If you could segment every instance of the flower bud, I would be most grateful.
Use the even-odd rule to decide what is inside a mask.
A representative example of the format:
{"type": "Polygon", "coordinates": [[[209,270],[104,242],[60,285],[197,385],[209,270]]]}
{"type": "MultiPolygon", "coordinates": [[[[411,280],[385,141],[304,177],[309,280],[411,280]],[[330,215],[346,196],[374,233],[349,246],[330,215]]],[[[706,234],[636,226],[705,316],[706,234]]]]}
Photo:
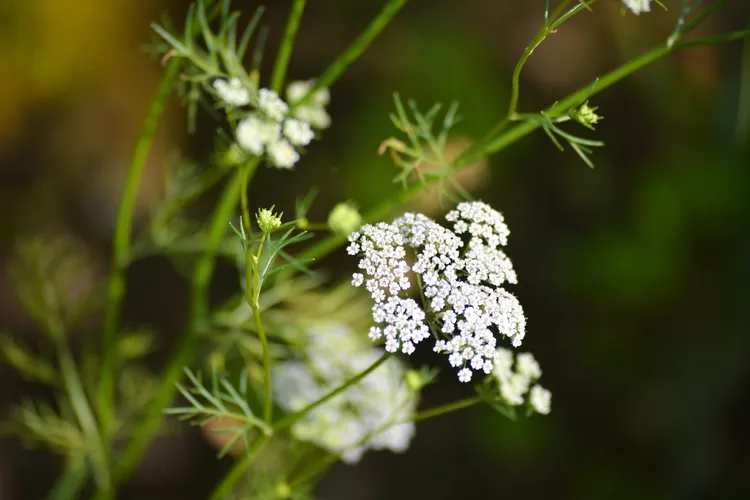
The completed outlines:
{"type": "Polygon", "coordinates": [[[568,116],[577,121],[582,125],[593,130],[594,127],[603,117],[594,113],[599,107],[588,107],[588,101],[578,108],[570,112],[568,116]]]}
{"type": "Polygon", "coordinates": [[[273,213],[273,206],[269,209],[260,209],[256,217],[257,221],[259,227],[263,233],[268,233],[272,232],[277,229],[281,226],[281,218],[282,214],[277,215],[273,213]]]}
{"type": "Polygon", "coordinates": [[[362,222],[362,218],[357,209],[350,203],[344,202],[336,205],[329,215],[328,220],[328,225],[332,231],[343,236],[347,236],[359,228],[362,222]]]}

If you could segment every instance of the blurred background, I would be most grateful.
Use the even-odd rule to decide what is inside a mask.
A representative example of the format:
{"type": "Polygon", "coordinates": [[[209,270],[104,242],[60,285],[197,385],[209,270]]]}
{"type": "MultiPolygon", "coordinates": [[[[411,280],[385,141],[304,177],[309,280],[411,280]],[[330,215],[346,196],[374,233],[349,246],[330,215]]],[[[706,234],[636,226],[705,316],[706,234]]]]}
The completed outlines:
{"type": "MultiPolygon", "coordinates": [[[[682,51],[656,62],[591,100],[603,117],[595,133],[570,124],[571,131],[607,142],[591,156],[597,168],[589,170],[571,150],[559,152],[540,131],[470,169],[464,181],[474,194],[503,212],[512,231],[508,249],[521,281],[514,289],[529,316],[525,348],[534,353],[544,369],[543,384],[553,392],[552,415],[511,422],[488,408],[474,408],[422,423],[407,454],[370,453],[356,466],[337,465],[317,488],[321,499],[391,499],[488,497],[578,499],[750,499],[750,156],[750,107],[737,97],[750,83],[750,48],[739,43],[682,51]]],[[[143,48],[154,40],[148,24],[166,14],[180,24],[188,3],[178,0],[23,0],[2,0],[0,10],[0,330],[43,350],[44,340],[15,300],[8,265],[19,237],[38,235],[62,237],[84,252],[90,269],[80,280],[103,280],[108,268],[114,219],[131,150],[163,69],[143,48]]],[[[511,68],[542,22],[543,1],[412,0],[332,90],[332,124],[293,174],[267,169],[258,174],[250,196],[254,207],[275,204],[291,214],[294,200],[316,185],[322,188],[309,218],[322,221],[335,202],[352,198],[365,210],[397,189],[391,159],[375,154],[380,141],[396,133],[388,119],[394,90],[424,106],[457,99],[463,119],[450,143],[458,149],[488,129],[506,110],[511,68]]],[[[533,54],[522,76],[521,111],[537,111],[666,38],[673,28],[677,11],[622,16],[618,1],[604,0],[566,24],[533,54]]],[[[124,488],[120,499],[202,499],[231,462],[219,460],[197,430],[158,440],[143,467],[124,488]]],[[[364,28],[383,2],[373,0],[308,2],[291,65],[290,79],[316,76],[364,28]]],[[[140,262],[130,270],[125,322],[146,325],[159,332],[156,368],[185,320],[185,284],[163,259],[153,258],[140,262]]],[[[143,183],[137,218],[141,226],[162,195],[165,166],[178,149],[200,160],[210,153],[215,125],[204,115],[194,136],[187,135],[185,111],[174,98],[162,120],[143,183]]],[[[12,437],[0,437],[0,499],[41,499],[53,483],[62,461],[44,450],[28,450],[12,437]]],[[[731,0],[696,33],[704,35],[749,27],[750,3],[731,0]]],[[[12,403],[41,390],[0,364],[0,400],[4,416],[12,403]]],[[[263,21],[271,27],[266,62],[272,61],[291,1],[270,1],[263,21]]],[[[471,389],[446,376],[423,396],[424,407],[469,395],[471,389]]],[[[233,267],[220,267],[217,286],[234,291],[233,267]]],[[[441,207],[428,195],[410,207],[437,214],[441,207]]],[[[336,276],[349,271],[335,257],[323,262],[336,276]]],[[[257,3],[239,0],[232,5],[250,15],[257,3]]]]}

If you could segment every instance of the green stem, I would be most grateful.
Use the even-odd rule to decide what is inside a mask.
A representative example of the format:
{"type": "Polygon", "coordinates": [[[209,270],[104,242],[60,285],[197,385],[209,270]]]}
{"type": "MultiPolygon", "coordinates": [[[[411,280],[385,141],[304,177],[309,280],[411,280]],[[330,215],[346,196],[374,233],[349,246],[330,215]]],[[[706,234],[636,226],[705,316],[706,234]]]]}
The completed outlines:
{"type": "Polygon", "coordinates": [[[122,301],[126,289],[125,272],[128,265],[133,217],[139,185],[158,122],[180,67],[179,57],[170,61],[158,90],[157,96],[151,105],[133,153],[124,188],[115,232],[112,268],[109,280],[105,311],[104,328],[102,342],[102,364],[98,392],[97,408],[101,427],[101,432],[105,445],[109,447],[112,430],[111,425],[115,419],[115,382],[117,374],[117,361],[115,344],[121,315],[122,301]]]}
{"type": "Polygon", "coordinates": [[[263,234],[256,256],[248,249],[246,257],[246,301],[252,310],[257,332],[261,342],[263,355],[264,377],[264,420],[266,424],[270,425],[272,421],[272,412],[273,406],[271,394],[271,365],[268,339],[262,322],[259,302],[260,292],[260,271],[259,267],[261,260],[265,240],[269,235],[263,234]]]}
{"type": "Polygon", "coordinates": [[[293,109],[303,104],[313,97],[316,91],[322,88],[330,87],[341,75],[364,51],[374,39],[388,24],[399,10],[403,7],[407,0],[390,0],[368,26],[360,35],[329,67],[315,82],[311,89],[297,102],[292,107],[293,109]]]}
{"type": "Polygon", "coordinates": [[[270,88],[280,94],[283,87],[295,38],[305,6],[306,0],[294,0],[285,31],[276,59],[273,71],[271,84],[270,88]]]}
{"type": "Polygon", "coordinates": [[[363,371],[343,384],[304,408],[294,413],[287,416],[278,422],[273,427],[273,431],[277,432],[293,424],[308,413],[357,383],[375,370],[392,356],[392,353],[386,352],[371,365],[363,371]]]}
{"type": "Polygon", "coordinates": [[[549,35],[553,33],[565,22],[583,10],[588,8],[597,0],[593,0],[586,4],[580,3],[566,12],[562,13],[569,2],[565,1],[561,3],[552,15],[553,23],[544,25],[524,51],[514,69],[511,80],[511,94],[506,115],[496,124],[478,141],[469,148],[462,156],[470,156],[483,149],[490,141],[504,130],[512,122],[518,120],[520,116],[517,111],[520,92],[520,76],[525,65],[530,57],[536,49],[549,35]]]}
{"type": "Polygon", "coordinates": [[[479,396],[472,397],[460,400],[419,412],[412,417],[404,421],[405,422],[411,421],[416,422],[442,415],[455,411],[470,407],[481,402],[482,400],[479,396]]]}
{"type": "Polygon", "coordinates": [[[266,435],[261,435],[256,441],[251,449],[247,452],[243,458],[237,461],[213,491],[209,500],[222,500],[226,498],[237,481],[239,481],[245,473],[247,469],[258,454],[263,448],[270,437],[266,435]]]}
{"type": "MultiPolygon", "coordinates": [[[[183,367],[190,363],[196,347],[198,335],[205,325],[208,309],[208,289],[215,265],[216,251],[226,233],[227,224],[238,203],[243,183],[243,169],[239,168],[234,174],[225,189],[211,219],[206,239],[205,250],[195,269],[192,282],[190,313],[190,323],[185,336],[181,339],[160,380],[160,384],[144,418],[135,431],[132,440],[125,450],[119,464],[115,479],[121,481],[130,475],[142,458],[161,423],[163,411],[171,401],[176,390],[175,384],[181,376],[183,367]]],[[[246,166],[254,171],[258,163],[257,158],[246,166]]]]}
{"type": "Polygon", "coordinates": [[[256,327],[262,345],[264,370],[264,386],[265,390],[264,409],[264,421],[270,425],[272,421],[272,414],[273,406],[271,392],[271,365],[268,341],[261,319],[260,311],[260,307],[254,307],[253,312],[256,327]]]}

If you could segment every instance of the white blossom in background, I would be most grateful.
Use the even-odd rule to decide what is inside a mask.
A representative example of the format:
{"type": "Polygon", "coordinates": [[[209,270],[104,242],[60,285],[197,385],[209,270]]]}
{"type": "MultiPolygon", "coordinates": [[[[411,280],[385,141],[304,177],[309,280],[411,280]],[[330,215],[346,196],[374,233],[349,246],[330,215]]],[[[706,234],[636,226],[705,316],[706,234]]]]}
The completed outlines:
{"type": "Polygon", "coordinates": [[[635,14],[638,15],[643,12],[649,12],[651,0],[622,0],[623,4],[630,10],[635,14]]]}
{"type": "MultiPolygon", "coordinates": [[[[405,369],[398,359],[390,358],[376,370],[340,394],[308,413],[291,427],[291,431],[298,439],[313,443],[334,453],[342,453],[342,460],[348,463],[356,463],[367,449],[388,449],[395,452],[405,452],[415,432],[414,422],[408,422],[416,410],[417,394],[405,383],[405,369]]],[[[335,322],[324,322],[311,327],[302,340],[307,362],[295,361],[280,362],[274,365],[273,384],[274,397],[279,405],[289,412],[299,411],[372,365],[382,355],[378,349],[371,348],[347,325],[335,322]]]]}
{"type": "Polygon", "coordinates": [[[250,102],[250,91],[245,87],[243,85],[239,79],[235,77],[228,81],[220,78],[213,81],[213,86],[220,98],[229,105],[235,107],[240,107],[248,105],[250,102]]]}
{"type": "Polygon", "coordinates": [[[515,358],[515,370],[513,369],[514,357],[512,351],[500,347],[497,351],[497,359],[492,374],[498,384],[500,398],[507,404],[513,406],[518,406],[527,402],[532,409],[541,414],[549,414],[551,405],[551,393],[539,385],[533,385],[541,376],[541,368],[531,353],[520,353],[515,358]]]}
{"type": "MultiPolygon", "coordinates": [[[[313,128],[321,130],[330,127],[331,120],[325,108],[330,102],[330,94],[327,88],[323,88],[317,90],[308,101],[294,109],[293,116],[310,124],[313,128]]],[[[287,88],[287,99],[293,105],[301,100],[312,88],[314,84],[313,80],[307,81],[296,81],[289,84],[287,88]]]]}
{"type": "Polygon", "coordinates": [[[529,400],[532,407],[537,413],[544,414],[549,414],[551,407],[551,392],[538,385],[536,385],[531,388],[529,400]]]}
{"type": "Polygon", "coordinates": [[[525,334],[525,319],[522,308],[516,298],[501,287],[505,282],[516,283],[517,278],[509,258],[498,248],[507,243],[509,231],[501,214],[482,202],[465,202],[445,216],[454,228],[448,229],[422,214],[407,213],[390,224],[383,223],[365,226],[349,237],[348,254],[361,256],[358,267],[364,272],[354,274],[352,282],[354,286],[364,285],[374,301],[373,318],[376,324],[369,333],[372,341],[384,336],[386,351],[412,354],[417,343],[429,337],[428,317],[440,332],[432,350],[447,354],[449,363],[457,369],[460,382],[470,382],[474,371],[490,374],[497,361],[496,333],[508,338],[515,347],[519,346],[525,334]],[[416,301],[401,296],[411,285],[409,272],[418,275],[422,289],[426,311],[416,301]],[[407,249],[414,253],[415,260],[411,267],[405,260],[407,249]]]}

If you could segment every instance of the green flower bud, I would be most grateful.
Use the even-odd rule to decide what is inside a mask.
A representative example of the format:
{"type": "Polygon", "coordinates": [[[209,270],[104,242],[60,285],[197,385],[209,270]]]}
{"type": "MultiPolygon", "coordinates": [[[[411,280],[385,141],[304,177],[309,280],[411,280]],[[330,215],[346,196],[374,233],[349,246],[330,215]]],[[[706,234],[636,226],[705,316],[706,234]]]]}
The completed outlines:
{"type": "Polygon", "coordinates": [[[594,127],[603,117],[594,113],[599,107],[588,107],[588,101],[578,108],[570,112],[569,116],[587,128],[593,129],[594,127]]]}
{"type": "Polygon", "coordinates": [[[422,375],[419,371],[413,370],[408,370],[405,376],[405,380],[408,388],[414,391],[419,391],[425,384],[422,375]]]}
{"type": "Polygon", "coordinates": [[[289,499],[292,495],[292,491],[290,486],[285,482],[279,482],[276,486],[276,492],[277,498],[282,499],[289,499]]]}
{"type": "Polygon", "coordinates": [[[273,206],[269,209],[260,209],[256,217],[258,225],[262,232],[269,233],[277,229],[281,226],[281,217],[283,213],[277,215],[273,213],[273,206]]]}
{"type": "Polygon", "coordinates": [[[347,236],[358,229],[362,222],[362,217],[356,208],[350,202],[344,202],[336,205],[329,215],[328,220],[328,224],[331,230],[343,236],[347,236]]]}

